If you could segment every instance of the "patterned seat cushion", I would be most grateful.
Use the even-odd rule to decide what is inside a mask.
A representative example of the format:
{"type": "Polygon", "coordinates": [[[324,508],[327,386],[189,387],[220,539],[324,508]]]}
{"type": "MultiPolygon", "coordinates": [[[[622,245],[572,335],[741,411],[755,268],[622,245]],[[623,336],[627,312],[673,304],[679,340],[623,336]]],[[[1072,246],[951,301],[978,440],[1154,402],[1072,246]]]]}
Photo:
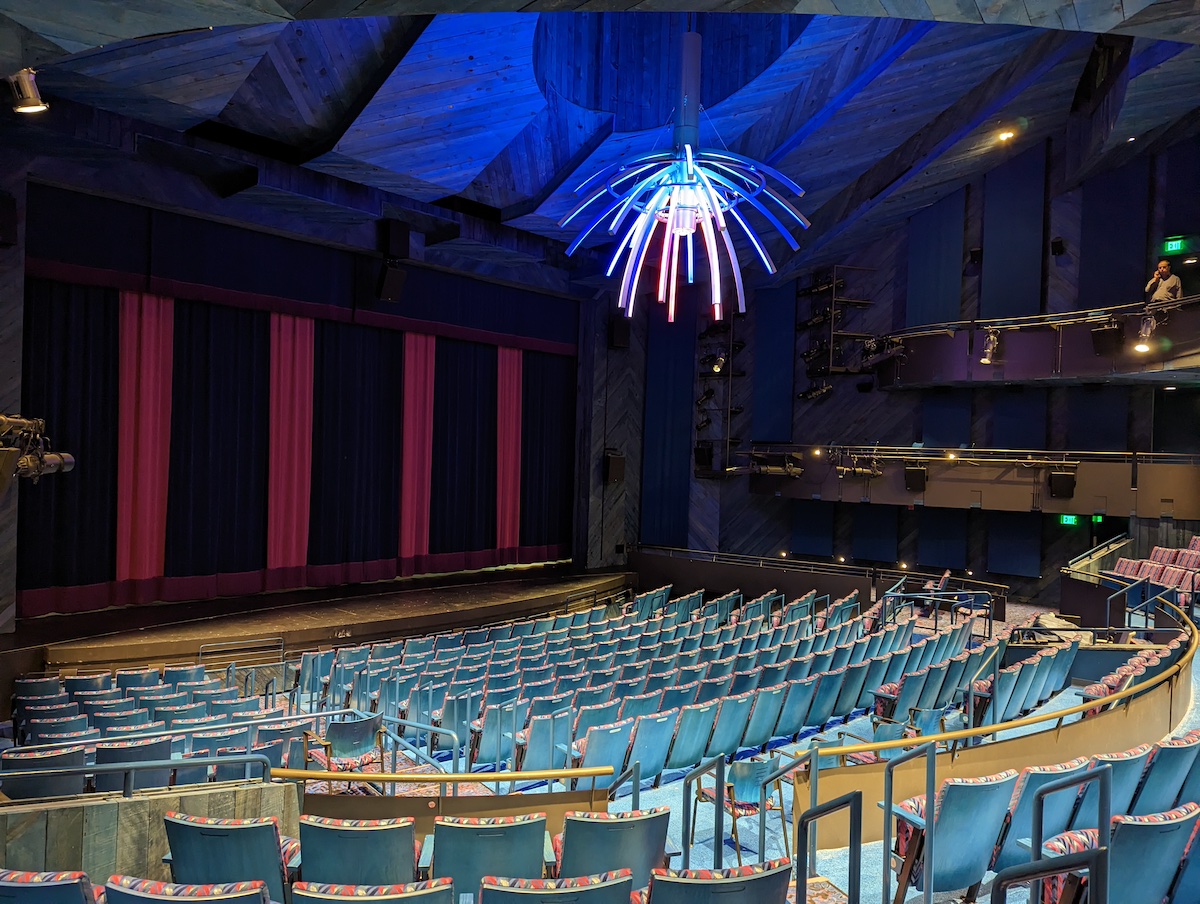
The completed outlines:
{"type": "MultiPolygon", "coordinates": [[[[726,796],[724,803],[726,812],[734,813],[737,818],[755,815],[759,812],[758,801],[733,801],[726,796]]],[[[715,804],[715,788],[707,787],[700,787],[697,793],[698,799],[715,804]]],[[[767,797],[767,809],[771,810],[779,808],[772,797],[767,797]]]]}
{"type": "Polygon", "coordinates": [[[104,904],[103,890],[98,886],[93,886],[86,874],[78,871],[40,872],[0,869],[0,883],[27,884],[63,884],[78,883],[80,904],[84,904],[89,899],[95,900],[99,904],[104,904]]]}
{"type": "Polygon", "coordinates": [[[632,871],[626,868],[594,875],[553,879],[525,879],[484,876],[481,881],[481,891],[491,888],[496,889],[509,889],[525,891],[535,891],[592,887],[631,881],[632,871]]]}
{"type": "Polygon", "coordinates": [[[107,882],[107,886],[128,890],[140,894],[164,899],[195,898],[210,899],[244,894],[253,891],[257,891],[263,904],[269,904],[269,899],[265,883],[260,880],[218,884],[191,885],[163,882],[122,875],[112,875],[107,882]]]}
{"type": "Polygon", "coordinates": [[[364,767],[379,764],[381,759],[378,749],[369,751],[356,757],[329,757],[321,748],[309,748],[308,753],[310,760],[318,764],[322,770],[332,772],[348,772],[363,771],[364,767]]]}
{"type": "Polygon", "coordinates": [[[458,817],[440,816],[435,819],[435,825],[462,826],[490,826],[513,825],[537,821],[543,821],[548,817],[544,811],[535,813],[512,816],[492,817],[458,817]]]}
{"type": "Polygon", "coordinates": [[[334,898],[339,897],[390,897],[407,895],[417,897],[425,893],[452,886],[453,881],[449,876],[427,881],[387,886],[369,886],[326,884],[299,881],[293,884],[293,891],[305,894],[334,898]]]}
{"type": "Polygon", "coordinates": [[[790,858],[782,858],[755,864],[749,864],[729,869],[698,869],[676,870],[655,868],[651,872],[651,889],[655,878],[667,878],[685,880],[707,881],[725,879],[746,878],[791,865],[790,858]]]}

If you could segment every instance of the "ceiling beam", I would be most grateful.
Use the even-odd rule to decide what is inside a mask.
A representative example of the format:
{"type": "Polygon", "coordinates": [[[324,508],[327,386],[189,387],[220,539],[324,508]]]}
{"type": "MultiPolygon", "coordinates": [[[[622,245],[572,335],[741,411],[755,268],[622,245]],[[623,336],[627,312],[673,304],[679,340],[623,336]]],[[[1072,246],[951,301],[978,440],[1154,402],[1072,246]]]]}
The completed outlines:
{"type": "Polygon", "coordinates": [[[821,71],[828,74],[821,91],[814,90],[812,85],[806,93],[805,103],[799,117],[802,124],[788,136],[782,138],[765,160],[769,165],[776,166],[820,128],[828,122],[853,98],[884,72],[934,28],[934,23],[898,21],[894,23],[882,21],[868,25],[870,34],[864,40],[869,44],[883,40],[885,45],[874,53],[851,50],[848,43],[839,56],[852,55],[853,59],[849,66],[836,65],[833,61],[821,71]]]}
{"type": "Polygon", "coordinates": [[[1022,53],[964,94],[954,103],[812,214],[812,238],[777,274],[772,283],[780,284],[818,255],[821,250],[853,228],[861,218],[910,182],[930,163],[946,152],[1044,76],[1066,57],[1092,42],[1090,36],[1050,31],[1034,38],[1022,53]]]}

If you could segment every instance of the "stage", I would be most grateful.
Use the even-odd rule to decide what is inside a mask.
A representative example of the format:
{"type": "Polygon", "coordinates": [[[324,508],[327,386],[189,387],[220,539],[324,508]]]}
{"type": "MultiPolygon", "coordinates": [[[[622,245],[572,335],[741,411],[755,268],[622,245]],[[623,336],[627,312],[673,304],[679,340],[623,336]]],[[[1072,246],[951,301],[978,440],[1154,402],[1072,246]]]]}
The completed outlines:
{"type": "Polygon", "coordinates": [[[504,572],[486,575],[490,580],[444,578],[433,587],[428,582],[398,590],[390,583],[341,588],[336,597],[323,590],[187,604],[111,610],[79,616],[59,616],[30,620],[8,639],[3,680],[7,683],[20,672],[43,670],[67,673],[107,668],[114,669],[153,663],[202,661],[218,666],[233,658],[241,664],[277,660],[280,652],[289,657],[302,651],[368,642],[493,623],[550,611],[576,610],[613,597],[634,586],[635,576],[629,572],[584,576],[524,572],[519,578],[504,572]]]}

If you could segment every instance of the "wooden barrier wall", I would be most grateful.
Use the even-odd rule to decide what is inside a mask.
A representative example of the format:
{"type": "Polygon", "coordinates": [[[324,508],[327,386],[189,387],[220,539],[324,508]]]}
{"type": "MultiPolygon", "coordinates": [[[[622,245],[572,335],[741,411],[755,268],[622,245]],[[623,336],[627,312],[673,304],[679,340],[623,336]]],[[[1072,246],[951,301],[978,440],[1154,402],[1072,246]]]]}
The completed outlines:
{"type": "Polygon", "coordinates": [[[247,818],[273,815],[279,817],[284,835],[298,836],[299,799],[296,784],[249,782],[218,784],[188,792],[171,789],[138,793],[129,798],[100,794],[51,801],[11,802],[0,807],[0,867],[23,870],[83,870],[95,883],[103,883],[113,873],[166,881],[171,877],[161,858],[169,851],[162,818],[169,811],[219,818],[247,818]]]}

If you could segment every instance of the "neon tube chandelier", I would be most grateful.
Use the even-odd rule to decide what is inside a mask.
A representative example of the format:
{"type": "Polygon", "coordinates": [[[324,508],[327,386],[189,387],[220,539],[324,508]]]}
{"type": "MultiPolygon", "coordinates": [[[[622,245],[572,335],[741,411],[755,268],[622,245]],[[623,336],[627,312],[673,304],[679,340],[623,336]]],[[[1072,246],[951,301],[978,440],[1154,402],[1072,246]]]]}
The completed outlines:
{"type": "Polygon", "coordinates": [[[769,185],[768,176],[799,198],[805,190],[777,170],[728,150],[699,149],[699,104],[701,37],[696,31],[684,33],[680,86],[672,151],[647,154],[610,166],[583,182],[575,191],[584,199],[558,224],[563,228],[588,211],[595,212],[566,250],[569,256],[591,235],[604,226],[609,235],[620,236],[605,275],[611,278],[624,257],[618,306],[631,318],[644,266],[654,252],[658,252],[657,301],[667,304],[668,321],[674,321],[680,273],[689,285],[695,283],[697,244],[702,246],[708,264],[710,301],[715,321],[722,319],[722,248],[731,266],[739,313],[746,310],[740,263],[728,222],[736,223],[769,274],[777,270],[762,240],[743,213],[751,207],[778,231],[794,252],[800,248],[783,220],[791,220],[807,229],[811,223],[781,194],[769,185]]]}

